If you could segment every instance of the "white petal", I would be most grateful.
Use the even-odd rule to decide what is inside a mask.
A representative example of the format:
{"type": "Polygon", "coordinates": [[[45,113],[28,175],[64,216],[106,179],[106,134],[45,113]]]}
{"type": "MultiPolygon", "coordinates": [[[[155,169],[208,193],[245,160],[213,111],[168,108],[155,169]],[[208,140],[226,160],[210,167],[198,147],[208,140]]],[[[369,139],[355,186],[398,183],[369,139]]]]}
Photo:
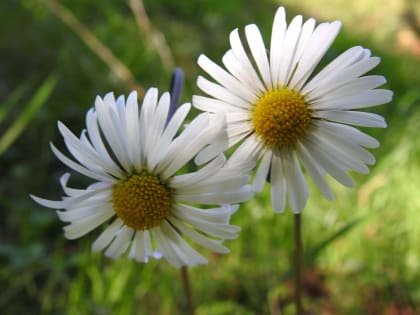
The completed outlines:
{"type": "Polygon", "coordinates": [[[271,166],[270,180],[271,182],[271,201],[273,208],[275,212],[283,212],[285,208],[286,202],[286,195],[287,187],[281,157],[277,156],[278,155],[273,155],[271,166]]]}
{"type": "Polygon", "coordinates": [[[212,176],[219,171],[221,167],[226,163],[226,159],[222,154],[203,167],[199,170],[195,172],[180,175],[172,177],[169,184],[172,188],[176,189],[180,189],[193,186],[208,178],[212,176]]]}
{"type": "Polygon", "coordinates": [[[247,160],[252,161],[256,161],[262,149],[262,144],[257,138],[254,133],[253,135],[249,136],[235,151],[229,159],[228,161],[228,165],[235,165],[235,163],[240,163],[247,160]]]}
{"type": "Polygon", "coordinates": [[[166,123],[169,109],[170,101],[170,96],[168,92],[165,92],[160,98],[155,111],[152,116],[148,122],[148,132],[146,140],[146,149],[145,153],[147,157],[148,168],[153,170],[154,162],[151,166],[150,160],[153,160],[153,156],[160,149],[157,145],[162,134],[166,123]]]}
{"type": "Polygon", "coordinates": [[[197,165],[201,165],[208,162],[213,159],[222,154],[228,147],[228,139],[226,119],[224,114],[213,114],[211,118],[209,125],[208,125],[202,140],[207,142],[209,144],[198,152],[194,160],[197,165]],[[207,140],[204,139],[207,137],[207,140]]]}
{"type": "Polygon", "coordinates": [[[97,116],[93,109],[88,111],[86,118],[86,124],[89,137],[90,141],[91,141],[94,148],[98,154],[106,164],[106,168],[111,174],[115,173],[118,178],[124,178],[124,173],[118,165],[114,161],[110,156],[103,142],[99,132],[98,125],[97,116]]]}
{"type": "Polygon", "coordinates": [[[70,204],[65,208],[68,210],[74,210],[80,208],[93,206],[101,204],[109,204],[110,197],[111,193],[111,190],[108,186],[105,190],[100,191],[100,189],[95,189],[91,190],[88,188],[85,193],[86,194],[71,198],[64,198],[72,201],[72,204],[70,204]]]}
{"type": "Polygon", "coordinates": [[[62,201],[55,201],[49,200],[31,195],[30,196],[34,201],[43,206],[48,208],[57,209],[65,209],[80,204],[80,202],[84,201],[100,193],[109,191],[109,187],[103,187],[97,189],[91,190],[87,189],[83,194],[80,194],[76,197],[64,197],[62,201]]]}
{"type": "Polygon", "coordinates": [[[191,104],[189,103],[185,103],[178,108],[169,121],[162,135],[162,139],[161,138],[160,143],[169,143],[173,138],[176,134],[189,112],[191,108],[191,104]]]}
{"type": "Polygon", "coordinates": [[[195,231],[195,230],[188,227],[181,221],[173,217],[168,220],[173,225],[183,234],[189,237],[193,241],[198,244],[206,248],[218,253],[229,253],[229,249],[221,245],[222,241],[218,240],[214,240],[207,237],[202,234],[195,231]]]}
{"type": "MultiPolygon", "coordinates": [[[[80,135],[80,140],[86,148],[85,150],[88,150],[92,152],[97,156],[97,160],[101,160],[100,161],[96,161],[97,164],[102,164],[103,171],[111,175],[116,178],[121,179],[125,178],[127,176],[126,175],[117,164],[113,161],[109,162],[106,157],[102,156],[97,152],[96,151],[88,139],[87,136],[86,130],[83,130],[81,136],[80,135]]],[[[97,165],[93,165],[94,169],[99,167],[97,165]]]]}
{"type": "Polygon", "coordinates": [[[272,30],[270,46],[270,66],[271,74],[273,85],[277,85],[279,78],[280,68],[283,52],[288,49],[284,44],[284,38],[286,31],[287,27],[285,10],[283,7],[279,7],[276,12],[273,23],[272,30]]]}
{"type": "Polygon", "coordinates": [[[150,127],[150,123],[153,119],[158,99],[158,88],[151,88],[147,90],[147,91],[143,99],[140,115],[140,133],[142,141],[141,142],[142,147],[141,148],[142,156],[142,160],[146,160],[147,148],[146,140],[149,138],[150,127]]]}
{"type": "MultiPolygon", "coordinates": [[[[318,91],[323,87],[330,89],[331,84],[328,83],[336,84],[332,80],[331,82],[331,78],[338,74],[344,69],[348,68],[353,64],[359,62],[361,58],[364,54],[364,49],[360,46],[356,46],[347,50],[341,54],[326,66],[317,74],[303,87],[302,92],[304,95],[312,91],[318,96],[320,95],[318,91]]],[[[350,80],[359,77],[363,72],[353,78],[347,78],[350,80]]],[[[362,67],[363,71],[364,71],[364,67],[362,67]]],[[[321,92],[324,94],[324,91],[321,92]]]]}
{"type": "Polygon", "coordinates": [[[375,106],[387,103],[392,100],[393,93],[388,90],[378,89],[366,91],[356,94],[323,101],[322,99],[311,103],[312,107],[318,110],[326,109],[333,110],[347,110],[356,109],[375,106]]]}
{"type": "Polygon", "coordinates": [[[352,139],[348,137],[344,134],[338,134],[331,132],[332,130],[328,128],[324,128],[324,123],[319,121],[318,125],[319,127],[317,133],[323,137],[329,143],[335,148],[343,153],[346,157],[371,165],[375,163],[375,158],[370,152],[359,146],[359,144],[352,141],[352,139]]]}
{"type": "Polygon", "coordinates": [[[287,154],[281,154],[283,161],[283,170],[286,178],[288,190],[288,198],[291,207],[294,213],[299,213],[305,207],[307,200],[309,196],[309,188],[306,180],[303,174],[295,153],[296,152],[290,152],[287,154]]]}
{"type": "Polygon", "coordinates": [[[157,244],[158,249],[162,253],[163,257],[167,260],[169,264],[176,268],[179,268],[184,264],[172,247],[171,247],[169,243],[169,239],[164,235],[159,226],[156,228],[152,229],[152,232],[157,244]]]}
{"type": "Polygon", "coordinates": [[[227,136],[225,137],[221,137],[217,139],[210,144],[199,152],[195,158],[194,161],[196,165],[203,165],[203,164],[208,162],[224,152],[224,151],[228,149],[229,145],[228,139],[227,136]]]}
{"type": "Polygon", "coordinates": [[[241,135],[244,137],[254,131],[254,127],[252,125],[249,121],[245,121],[243,122],[233,123],[228,124],[226,132],[227,132],[229,140],[229,145],[231,142],[231,138],[237,136],[241,135]]]}
{"type": "Polygon", "coordinates": [[[200,55],[198,59],[198,65],[205,71],[215,80],[219,83],[238,96],[242,98],[246,101],[252,103],[257,100],[257,96],[244,85],[231,75],[204,55],[200,55]]]}
{"type": "Polygon", "coordinates": [[[123,226],[117,233],[115,238],[107,249],[105,253],[106,256],[109,257],[116,259],[126,252],[131,242],[132,238],[134,234],[134,230],[133,229],[126,226],[123,226]]]}
{"type": "Polygon", "coordinates": [[[250,131],[244,131],[238,134],[229,134],[228,145],[230,147],[232,147],[243,140],[244,139],[246,139],[251,136],[250,135],[252,131],[253,130],[248,130],[250,131]]]}
{"type": "Polygon", "coordinates": [[[171,144],[165,156],[161,161],[158,171],[161,175],[163,181],[171,176],[194,157],[202,148],[212,141],[219,131],[220,130],[209,130],[208,125],[210,122],[210,114],[206,113],[198,115],[171,144]]]}
{"type": "Polygon", "coordinates": [[[348,82],[347,82],[341,86],[336,86],[336,84],[332,84],[325,86],[322,91],[323,96],[318,89],[315,93],[310,93],[306,99],[310,103],[321,100],[325,101],[341,97],[358,94],[366,91],[374,89],[382,85],[387,82],[383,76],[375,75],[368,75],[370,76],[359,77],[348,82]],[[309,98],[315,95],[319,95],[318,98],[309,98]]]}
{"type": "Polygon", "coordinates": [[[91,216],[73,222],[69,225],[65,226],[63,229],[65,232],[65,237],[69,239],[75,239],[80,237],[95,229],[97,227],[115,215],[115,212],[111,209],[106,209],[106,211],[101,212],[91,216]]]}
{"type": "Polygon", "coordinates": [[[258,28],[255,24],[245,26],[245,33],[251,53],[252,53],[254,60],[258,68],[260,74],[267,88],[272,88],[272,83],[269,64],[266,51],[265,45],[260,32],[258,28]]]}
{"type": "Polygon", "coordinates": [[[145,251],[144,236],[144,232],[142,231],[136,231],[134,236],[133,239],[131,248],[129,256],[129,258],[132,258],[139,262],[145,262],[147,261],[147,257],[145,251]]]}
{"type": "Polygon", "coordinates": [[[39,197],[36,196],[31,194],[30,196],[34,201],[42,206],[53,209],[64,209],[68,203],[66,200],[58,201],[50,200],[39,197]]]}
{"type": "MultiPolygon", "coordinates": [[[[265,88],[263,84],[258,76],[252,66],[251,66],[250,70],[242,64],[235,55],[232,49],[231,49],[226,52],[222,58],[222,61],[228,71],[248,89],[254,94],[258,95],[265,92],[265,88]]],[[[247,59],[246,62],[249,63],[249,60],[247,59]]],[[[247,57],[245,53],[245,58],[249,57],[247,57]]]]}
{"type": "Polygon", "coordinates": [[[231,104],[229,104],[224,101],[207,97],[197,95],[193,95],[192,101],[194,106],[195,107],[203,111],[206,111],[214,113],[223,112],[244,112],[244,113],[248,112],[248,110],[231,104]]]}
{"type": "Polygon", "coordinates": [[[208,182],[213,182],[213,183],[222,181],[227,178],[232,177],[239,177],[244,176],[248,177],[248,175],[256,165],[256,161],[250,160],[245,160],[243,161],[238,161],[238,163],[227,165],[226,165],[216,173],[210,178],[209,177],[208,182]]]}
{"type": "Polygon", "coordinates": [[[370,148],[376,148],[380,145],[378,141],[374,138],[366,134],[355,128],[350,126],[332,122],[324,121],[322,123],[322,128],[329,130],[330,133],[336,134],[336,135],[365,147],[370,148]]]}
{"type": "Polygon", "coordinates": [[[142,160],[141,157],[142,156],[141,149],[140,124],[139,126],[139,115],[137,97],[137,93],[134,91],[129,94],[127,99],[126,112],[127,132],[129,147],[130,158],[131,162],[134,166],[137,171],[141,171],[142,160]]]}
{"type": "Polygon", "coordinates": [[[106,164],[101,163],[101,159],[95,151],[89,146],[84,143],[79,139],[63,124],[59,120],[58,124],[58,128],[64,139],[66,145],[70,153],[84,166],[90,170],[102,174],[106,175],[106,164]]]}
{"type": "Polygon", "coordinates": [[[120,120],[118,115],[116,111],[116,105],[109,100],[105,102],[100,99],[98,96],[95,101],[95,107],[100,127],[100,128],[113,152],[120,163],[128,173],[131,169],[128,154],[125,148],[124,142],[128,141],[122,136],[122,128],[120,125],[120,120]]]}
{"type": "Polygon", "coordinates": [[[51,143],[50,142],[50,146],[53,152],[56,156],[61,162],[79,173],[91,178],[95,179],[99,181],[110,182],[110,183],[115,182],[115,180],[112,176],[94,171],[90,170],[71,160],[64,155],[51,143]]]}
{"type": "Polygon", "coordinates": [[[72,197],[76,197],[81,195],[85,193],[87,191],[84,189],[77,189],[69,188],[67,185],[68,182],[70,178],[70,173],[64,173],[60,178],[60,184],[65,194],[72,197]]]}
{"type": "Polygon", "coordinates": [[[172,117],[169,121],[161,136],[157,139],[155,144],[152,150],[149,154],[148,163],[151,171],[153,170],[155,171],[158,164],[162,162],[162,159],[166,156],[173,138],[175,136],[181,125],[184,121],[191,107],[190,103],[185,103],[176,110],[172,117]]]}
{"type": "Polygon", "coordinates": [[[321,150],[328,153],[331,159],[335,161],[337,165],[342,165],[343,169],[353,170],[359,173],[365,174],[369,173],[369,168],[365,164],[365,162],[360,160],[359,154],[348,145],[342,145],[339,141],[335,141],[335,139],[329,135],[320,131],[311,135],[312,139],[321,150]]]}
{"type": "MultiPolygon", "coordinates": [[[[207,145],[216,141],[221,137],[225,136],[225,120],[223,114],[214,114],[204,113],[196,117],[187,127],[180,136],[175,139],[171,144],[165,156],[159,165],[161,177],[164,180],[170,177],[203,149],[207,145]]],[[[212,156],[208,156],[208,158],[213,158],[212,156]]]]}
{"type": "Polygon", "coordinates": [[[229,112],[225,113],[226,122],[229,124],[236,123],[236,124],[248,122],[251,120],[252,116],[252,115],[249,111],[245,112],[235,111],[237,112],[229,112]]]}
{"type": "Polygon", "coordinates": [[[320,165],[317,164],[308,151],[302,144],[299,144],[299,154],[307,171],[308,171],[311,177],[314,181],[318,188],[321,192],[327,199],[331,201],[334,197],[332,192],[330,188],[326,182],[324,178],[324,174],[325,172],[320,165]]]}
{"type": "Polygon", "coordinates": [[[207,221],[210,223],[217,223],[228,224],[230,220],[232,213],[234,207],[230,205],[224,205],[220,207],[214,208],[210,208],[202,209],[187,205],[183,204],[177,204],[174,206],[173,213],[174,215],[178,215],[183,214],[180,216],[184,217],[195,218],[200,220],[207,221]]]}
{"type": "Polygon", "coordinates": [[[237,237],[237,233],[241,230],[239,227],[228,224],[214,223],[206,219],[202,219],[197,217],[192,217],[188,216],[186,212],[181,210],[182,208],[179,210],[172,214],[177,218],[191,225],[195,228],[201,231],[217,238],[226,239],[233,239],[237,237]]]}
{"type": "Polygon", "coordinates": [[[314,117],[322,118],[341,123],[349,124],[359,126],[367,127],[386,128],[387,124],[382,116],[372,113],[353,111],[333,111],[327,110],[329,111],[320,111],[315,113],[314,117]]]}
{"type": "Polygon", "coordinates": [[[236,191],[247,184],[249,180],[249,176],[245,175],[239,176],[239,173],[238,176],[227,178],[229,177],[220,177],[215,179],[214,177],[204,181],[198,182],[194,185],[189,185],[182,188],[177,188],[177,194],[181,195],[194,194],[225,194],[236,191]]]}
{"type": "Polygon", "coordinates": [[[302,87],[330,46],[337,35],[341,26],[339,20],[331,23],[323,23],[317,26],[312,34],[311,38],[308,41],[307,48],[304,53],[303,53],[289,86],[294,89],[298,90],[302,87]]]}
{"type": "MultiPolygon", "coordinates": [[[[380,60],[378,57],[369,57],[361,60],[342,69],[335,69],[331,70],[328,76],[320,72],[324,78],[321,80],[316,80],[317,78],[313,78],[303,90],[302,93],[305,94],[311,92],[309,98],[313,99],[321,96],[325,94],[326,92],[341,86],[350,82],[371,70],[379,64],[380,60]]],[[[359,53],[363,54],[365,51],[363,50],[359,53]]],[[[355,55],[354,58],[358,58],[355,55]]]]}
{"type": "MultiPolygon", "coordinates": [[[[265,90],[260,79],[253,66],[242,44],[239,36],[238,29],[234,29],[230,34],[230,42],[233,54],[236,60],[237,59],[240,66],[246,74],[243,78],[248,78],[247,80],[249,84],[254,85],[261,90],[265,90]]],[[[225,64],[229,70],[229,68],[226,63],[225,64]]]]}
{"type": "Polygon", "coordinates": [[[70,178],[70,173],[64,173],[60,178],[60,184],[63,190],[66,195],[72,197],[76,197],[82,195],[86,193],[87,189],[76,189],[67,187],[67,184],[70,178]]]}
{"type": "Polygon", "coordinates": [[[283,44],[285,48],[281,57],[280,74],[279,72],[278,82],[279,86],[285,86],[288,82],[291,75],[294,70],[294,66],[293,61],[297,52],[297,47],[302,27],[302,16],[298,16],[294,17],[288,28],[284,38],[283,44]]]}
{"type": "Polygon", "coordinates": [[[151,240],[150,231],[146,230],[145,232],[144,230],[144,243],[145,249],[146,259],[148,259],[148,257],[154,257],[155,259],[159,259],[162,257],[160,253],[157,251],[153,252],[153,250],[151,240]]]}
{"type": "Polygon", "coordinates": [[[110,92],[106,94],[103,99],[103,102],[109,106],[115,114],[116,112],[117,114],[117,108],[118,107],[112,106],[116,104],[115,97],[113,92],[110,92]]]}
{"type": "Polygon", "coordinates": [[[327,172],[339,182],[345,186],[349,187],[353,187],[354,183],[352,178],[345,172],[349,170],[338,163],[328,154],[324,151],[314,142],[310,139],[303,140],[303,145],[307,148],[311,155],[318,165],[319,165],[327,172]]]}
{"type": "Polygon", "coordinates": [[[250,186],[246,185],[241,187],[241,188],[234,191],[223,192],[211,193],[178,193],[176,196],[177,200],[190,203],[211,204],[219,204],[236,203],[245,201],[253,197],[253,193],[250,186]]]}
{"type": "Polygon", "coordinates": [[[273,151],[269,150],[268,151],[264,153],[253,182],[252,187],[252,188],[254,192],[258,192],[262,191],[264,185],[267,179],[268,174],[272,160],[272,152],[273,151]]]}
{"type": "Polygon", "coordinates": [[[223,101],[229,104],[237,107],[246,109],[250,107],[250,102],[249,102],[238,96],[228,89],[220,85],[210,81],[200,75],[197,79],[197,85],[202,91],[211,96],[215,98],[223,101]]]}
{"type": "Polygon", "coordinates": [[[163,233],[168,240],[169,245],[170,245],[181,260],[182,260],[183,264],[191,266],[195,266],[199,264],[207,264],[208,261],[187,243],[173,227],[167,222],[163,221],[161,225],[161,229],[163,233]]]}
{"type": "Polygon", "coordinates": [[[102,203],[96,203],[95,205],[84,207],[77,208],[73,210],[61,211],[57,211],[57,214],[60,220],[64,222],[69,222],[81,220],[81,219],[104,212],[108,212],[113,211],[112,205],[108,203],[110,202],[106,202],[102,203]]]}
{"type": "Polygon", "coordinates": [[[95,241],[92,245],[92,250],[96,252],[96,251],[100,251],[107,247],[109,244],[113,239],[117,232],[120,230],[124,223],[121,219],[117,217],[100,235],[95,241]]]}
{"type": "Polygon", "coordinates": [[[296,69],[299,65],[300,61],[302,57],[305,53],[308,48],[307,47],[310,42],[313,32],[315,28],[316,21],[312,18],[310,18],[303,24],[300,35],[293,61],[291,63],[292,67],[291,68],[291,73],[292,77],[288,77],[286,84],[292,88],[294,88],[295,87],[290,85],[291,82],[296,69]]]}

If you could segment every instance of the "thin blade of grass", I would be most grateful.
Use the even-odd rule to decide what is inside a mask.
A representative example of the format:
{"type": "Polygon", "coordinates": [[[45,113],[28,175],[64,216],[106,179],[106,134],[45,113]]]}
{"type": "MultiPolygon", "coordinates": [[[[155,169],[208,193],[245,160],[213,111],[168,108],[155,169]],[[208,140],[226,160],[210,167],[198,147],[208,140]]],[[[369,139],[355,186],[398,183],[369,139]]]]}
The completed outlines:
{"type": "Polygon", "coordinates": [[[0,139],[0,155],[9,148],[11,144],[15,141],[36,113],[47,100],[56,85],[57,81],[57,77],[54,75],[50,75],[38,89],[37,91],[30,101],[25,105],[24,109],[10,127],[6,131],[0,139]]]}
{"type": "Polygon", "coordinates": [[[17,104],[27,89],[27,86],[21,85],[12,91],[4,102],[1,104],[0,109],[0,125],[8,115],[15,104],[17,104]]]}
{"type": "MultiPolygon", "coordinates": [[[[349,232],[366,218],[364,217],[362,218],[357,218],[350,222],[346,224],[338,230],[320,242],[316,245],[304,251],[303,260],[303,265],[308,266],[314,263],[315,260],[322,251],[326,249],[329,245],[349,232]]],[[[291,268],[285,272],[283,274],[281,278],[283,280],[290,278],[294,272],[294,266],[291,266],[291,268]]]]}
{"type": "Polygon", "coordinates": [[[346,224],[338,230],[328,237],[320,242],[315,246],[309,249],[308,250],[304,255],[304,263],[305,265],[310,264],[314,261],[319,254],[332,243],[349,232],[360,223],[362,222],[363,218],[357,218],[352,221],[346,224]]]}

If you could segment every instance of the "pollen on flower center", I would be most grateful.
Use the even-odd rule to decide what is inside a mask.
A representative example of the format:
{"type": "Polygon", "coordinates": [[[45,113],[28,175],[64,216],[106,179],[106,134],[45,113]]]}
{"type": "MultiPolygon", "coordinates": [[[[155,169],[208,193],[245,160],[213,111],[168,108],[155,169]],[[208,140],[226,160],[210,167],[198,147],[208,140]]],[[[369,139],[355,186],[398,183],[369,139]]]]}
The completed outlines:
{"type": "Polygon", "coordinates": [[[292,146],[305,135],[309,128],[311,123],[311,111],[308,107],[303,96],[293,90],[286,88],[279,88],[281,89],[270,90],[261,97],[255,105],[252,115],[252,123],[255,129],[256,134],[263,140],[263,142],[272,148],[278,148],[284,146],[292,146]]]}
{"type": "Polygon", "coordinates": [[[132,175],[128,180],[115,184],[112,189],[112,206],[119,218],[128,226],[136,230],[146,230],[159,225],[170,213],[171,205],[171,193],[168,187],[160,182],[159,178],[155,176],[147,174],[141,174],[139,175],[132,175]]]}

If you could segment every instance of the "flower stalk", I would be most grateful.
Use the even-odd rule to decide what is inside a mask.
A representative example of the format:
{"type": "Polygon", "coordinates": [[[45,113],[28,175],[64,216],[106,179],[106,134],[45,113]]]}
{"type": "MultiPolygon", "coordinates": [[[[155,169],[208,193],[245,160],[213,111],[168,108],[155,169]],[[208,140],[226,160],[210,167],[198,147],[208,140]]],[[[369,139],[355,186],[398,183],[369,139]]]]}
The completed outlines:
{"type": "Polygon", "coordinates": [[[191,315],[195,315],[195,306],[193,298],[192,293],[191,283],[190,283],[188,270],[186,266],[182,266],[180,270],[182,282],[187,302],[188,314],[191,315]]]}
{"type": "Polygon", "coordinates": [[[294,284],[295,292],[294,300],[296,312],[296,315],[303,315],[302,296],[302,261],[302,256],[303,248],[302,250],[301,229],[301,213],[297,213],[293,215],[294,221],[294,242],[295,246],[294,257],[294,264],[295,268],[294,279],[294,284]]]}

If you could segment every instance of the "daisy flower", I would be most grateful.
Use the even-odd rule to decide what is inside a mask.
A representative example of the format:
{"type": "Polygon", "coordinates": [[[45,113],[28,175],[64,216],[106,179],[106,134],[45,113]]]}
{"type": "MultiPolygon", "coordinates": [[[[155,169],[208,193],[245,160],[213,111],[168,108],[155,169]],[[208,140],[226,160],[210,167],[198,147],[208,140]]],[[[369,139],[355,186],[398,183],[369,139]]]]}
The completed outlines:
{"type": "Polygon", "coordinates": [[[242,43],[237,28],[230,35],[230,48],[224,55],[222,61],[227,70],[219,66],[202,54],[198,59],[198,64],[217,84],[199,75],[196,85],[209,96],[193,96],[193,106],[204,111],[226,114],[229,147],[241,143],[230,159],[232,164],[249,159],[260,161],[252,186],[254,191],[261,191],[267,178],[271,183],[271,202],[275,211],[282,212],[286,205],[286,195],[293,212],[298,213],[305,207],[310,191],[303,170],[308,173],[324,196],[330,200],[334,197],[324,177],[328,174],[345,186],[352,187],[354,182],[347,172],[369,173],[368,165],[375,164],[375,157],[365,149],[379,147],[378,141],[352,126],[385,128],[386,124],[382,116],[358,110],[390,102],[392,98],[392,91],[377,88],[387,82],[382,75],[364,75],[378,65],[381,59],[372,56],[369,50],[359,46],[348,49],[316,74],[315,69],[337,35],[341,26],[339,21],[317,25],[312,17],[303,23],[302,16],[297,16],[287,25],[284,7],[280,7],[275,14],[272,30],[270,48],[266,49],[259,28],[253,24],[245,26],[246,48],[242,43]]]}
{"type": "Polygon", "coordinates": [[[63,228],[67,239],[79,238],[106,222],[111,221],[91,246],[94,251],[105,250],[105,256],[117,258],[127,252],[129,257],[141,262],[147,262],[150,257],[159,258],[163,256],[172,266],[194,265],[207,263],[206,259],[194,249],[184,238],[217,253],[227,253],[228,249],[222,245],[223,240],[236,238],[239,228],[229,224],[230,217],[239,207],[235,203],[249,199],[252,195],[247,173],[251,167],[227,167],[224,155],[207,155],[207,159],[200,159],[200,152],[205,152],[209,144],[226,135],[222,132],[225,121],[223,116],[206,113],[199,115],[181,133],[177,134],[191,107],[188,103],[182,105],[169,118],[170,94],[165,92],[158,100],[158,91],[154,88],[147,90],[140,111],[137,102],[137,94],[133,91],[126,100],[121,96],[116,100],[111,92],[103,98],[96,97],[95,106],[86,114],[86,128],[78,139],[63,123],[58,122],[58,128],[69,151],[75,160],[70,159],[51,144],[52,150],[59,160],[77,172],[96,181],[85,189],[68,188],[69,173],[61,176],[61,185],[65,194],[60,202],[31,196],[40,205],[58,210],[57,214],[62,221],[71,223],[63,228]],[[196,171],[183,174],[176,174],[196,155],[201,162],[208,162],[196,171]],[[206,209],[199,208],[199,204],[206,205],[206,209]]]}

